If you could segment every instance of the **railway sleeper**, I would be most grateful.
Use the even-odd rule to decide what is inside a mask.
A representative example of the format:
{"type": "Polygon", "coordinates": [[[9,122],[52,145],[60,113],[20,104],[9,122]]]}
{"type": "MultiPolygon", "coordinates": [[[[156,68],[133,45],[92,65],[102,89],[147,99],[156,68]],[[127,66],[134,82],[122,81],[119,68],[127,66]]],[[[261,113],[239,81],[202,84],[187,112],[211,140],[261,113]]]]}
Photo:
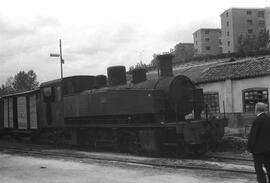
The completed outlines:
{"type": "Polygon", "coordinates": [[[96,140],[93,145],[93,146],[95,149],[106,148],[112,148],[114,149],[116,145],[116,141],[115,140],[107,139],[99,139],[101,140],[96,140]]]}

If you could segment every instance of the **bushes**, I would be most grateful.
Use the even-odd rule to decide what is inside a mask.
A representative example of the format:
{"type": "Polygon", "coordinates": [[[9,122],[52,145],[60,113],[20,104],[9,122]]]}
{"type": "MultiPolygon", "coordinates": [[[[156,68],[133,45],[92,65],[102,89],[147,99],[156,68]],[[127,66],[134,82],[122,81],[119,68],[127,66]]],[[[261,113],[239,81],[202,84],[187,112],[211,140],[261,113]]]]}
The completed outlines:
{"type": "Polygon", "coordinates": [[[235,152],[242,153],[246,151],[247,141],[247,139],[242,137],[232,136],[225,136],[221,142],[218,146],[216,150],[216,151],[227,152],[235,152]]]}

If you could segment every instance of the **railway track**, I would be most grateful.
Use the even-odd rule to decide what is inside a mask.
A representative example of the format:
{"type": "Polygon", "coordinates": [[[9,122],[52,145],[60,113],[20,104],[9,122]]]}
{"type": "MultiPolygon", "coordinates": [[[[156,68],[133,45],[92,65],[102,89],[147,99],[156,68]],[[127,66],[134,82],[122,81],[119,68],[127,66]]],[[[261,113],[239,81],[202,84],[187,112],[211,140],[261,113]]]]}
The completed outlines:
{"type": "Polygon", "coordinates": [[[252,162],[253,162],[253,160],[249,158],[243,157],[238,157],[226,156],[211,154],[213,155],[206,155],[205,158],[212,159],[222,160],[220,161],[225,160],[239,161],[252,162]]]}
{"type": "Polygon", "coordinates": [[[141,166],[147,166],[163,168],[184,169],[197,170],[201,170],[219,172],[227,172],[245,174],[253,174],[255,173],[251,165],[249,169],[247,166],[242,166],[238,167],[238,165],[225,163],[224,162],[229,160],[234,161],[241,161],[250,162],[250,159],[238,158],[240,159],[230,157],[214,156],[215,155],[205,157],[200,159],[183,159],[161,158],[152,158],[146,157],[128,156],[123,154],[107,153],[91,152],[79,151],[67,149],[61,149],[53,147],[48,145],[18,144],[9,144],[1,143],[0,148],[0,152],[11,154],[15,154],[19,155],[40,157],[45,158],[50,158],[65,159],[79,161],[85,163],[98,162],[107,163],[130,164],[141,166]]]}

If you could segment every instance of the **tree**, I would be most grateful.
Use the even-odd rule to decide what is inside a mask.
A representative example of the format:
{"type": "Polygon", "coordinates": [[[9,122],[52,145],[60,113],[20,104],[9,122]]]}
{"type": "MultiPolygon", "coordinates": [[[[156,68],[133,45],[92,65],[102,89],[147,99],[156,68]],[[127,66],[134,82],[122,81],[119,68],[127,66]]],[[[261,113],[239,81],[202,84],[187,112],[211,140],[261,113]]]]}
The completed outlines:
{"type": "Polygon", "coordinates": [[[151,61],[150,66],[156,67],[157,66],[158,66],[157,54],[153,54],[153,59],[151,61]]]}
{"type": "Polygon", "coordinates": [[[188,43],[179,43],[175,45],[174,49],[173,53],[174,52],[175,57],[173,58],[173,62],[183,62],[187,59],[189,59],[193,57],[194,53],[194,44],[188,43]]]}
{"type": "Polygon", "coordinates": [[[254,35],[244,34],[246,35],[241,34],[238,38],[238,46],[239,52],[247,56],[248,52],[253,51],[262,50],[266,49],[268,44],[269,44],[269,31],[266,31],[265,29],[261,31],[257,36],[253,34],[254,35]]]}
{"type": "Polygon", "coordinates": [[[257,41],[257,44],[260,49],[264,49],[267,48],[268,45],[270,40],[269,30],[265,31],[267,30],[265,29],[259,33],[257,41]]]}
{"type": "Polygon", "coordinates": [[[31,89],[34,89],[38,87],[39,83],[37,81],[37,76],[33,70],[29,70],[27,73],[23,71],[21,71],[14,76],[13,85],[14,89],[17,91],[23,91],[31,89]]]}
{"type": "Polygon", "coordinates": [[[147,69],[147,65],[143,63],[141,61],[137,63],[136,62],[135,66],[131,66],[129,67],[129,71],[131,71],[138,68],[142,68],[147,69]]]}
{"type": "Polygon", "coordinates": [[[258,50],[257,44],[257,40],[255,35],[250,35],[246,34],[246,35],[241,34],[238,39],[238,48],[240,53],[246,55],[250,51],[258,50]]]}
{"type": "Polygon", "coordinates": [[[8,94],[14,93],[15,91],[13,87],[13,77],[10,76],[6,81],[4,85],[3,83],[0,89],[0,96],[8,94]]]}
{"type": "Polygon", "coordinates": [[[33,70],[31,70],[27,72],[21,71],[14,76],[15,77],[10,77],[6,80],[5,84],[1,84],[3,85],[0,87],[0,96],[13,93],[16,92],[20,92],[37,88],[39,85],[38,81],[37,80],[37,76],[33,70]]]}

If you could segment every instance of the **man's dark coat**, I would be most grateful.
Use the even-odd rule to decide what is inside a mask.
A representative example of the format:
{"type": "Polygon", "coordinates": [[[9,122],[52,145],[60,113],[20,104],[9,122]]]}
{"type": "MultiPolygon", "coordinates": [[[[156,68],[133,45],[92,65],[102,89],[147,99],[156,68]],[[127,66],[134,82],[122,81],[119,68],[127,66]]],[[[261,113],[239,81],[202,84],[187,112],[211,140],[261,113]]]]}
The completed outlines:
{"type": "Polygon", "coordinates": [[[254,154],[266,152],[270,152],[270,119],[266,113],[261,113],[260,115],[256,117],[256,118],[253,122],[250,133],[248,139],[247,150],[252,153],[254,154]]]}

